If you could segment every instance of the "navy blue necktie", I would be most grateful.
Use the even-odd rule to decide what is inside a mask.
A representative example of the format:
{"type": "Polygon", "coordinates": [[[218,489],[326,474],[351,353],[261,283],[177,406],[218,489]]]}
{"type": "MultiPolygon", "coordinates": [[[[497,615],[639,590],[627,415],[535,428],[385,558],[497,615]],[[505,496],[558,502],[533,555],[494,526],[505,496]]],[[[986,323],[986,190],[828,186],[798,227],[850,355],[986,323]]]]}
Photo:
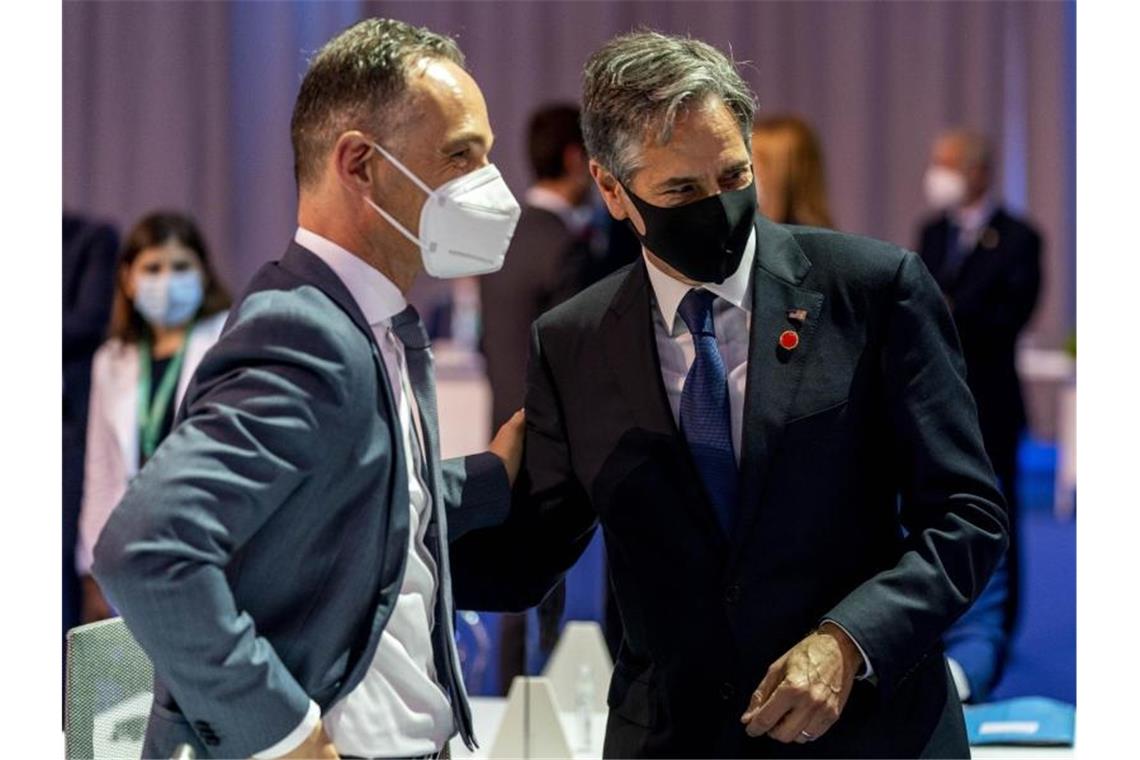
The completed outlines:
{"type": "Polygon", "coordinates": [[[682,392],[680,410],[681,429],[718,518],[727,535],[732,535],[738,508],[738,470],[733,449],[730,407],[726,370],[717,345],[712,310],[715,295],[707,290],[689,290],[677,310],[694,338],[695,358],[686,377],[682,392]]]}

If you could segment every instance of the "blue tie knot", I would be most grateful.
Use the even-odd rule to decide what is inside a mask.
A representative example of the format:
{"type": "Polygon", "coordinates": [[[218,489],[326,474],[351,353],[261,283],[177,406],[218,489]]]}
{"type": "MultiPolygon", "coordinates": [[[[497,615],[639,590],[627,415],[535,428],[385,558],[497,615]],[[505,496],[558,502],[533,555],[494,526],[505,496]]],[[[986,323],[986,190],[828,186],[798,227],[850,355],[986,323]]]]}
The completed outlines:
{"type": "Polygon", "coordinates": [[[712,304],[716,297],[714,293],[701,289],[691,289],[683,298],[678,308],[678,312],[685,323],[690,333],[694,335],[706,335],[715,337],[715,331],[712,310],[712,304]]]}

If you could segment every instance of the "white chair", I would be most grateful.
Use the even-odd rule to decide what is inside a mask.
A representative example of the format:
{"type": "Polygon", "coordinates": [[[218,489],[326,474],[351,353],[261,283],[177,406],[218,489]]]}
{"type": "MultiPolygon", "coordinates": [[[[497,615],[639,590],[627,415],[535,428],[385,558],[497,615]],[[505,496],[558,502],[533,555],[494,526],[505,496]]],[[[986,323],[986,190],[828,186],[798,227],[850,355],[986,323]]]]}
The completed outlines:
{"type": "Polygon", "coordinates": [[[549,679],[517,676],[513,681],[507,699],[505,711],[488,756],[494,760],[510,758],[557,758],[567,760],[573,757],[570,742],[562,722],[549,679]]]}
{"type": "Polygon", "coordinates": [[[152,700],[153,670],[151,663],[119,617],[73,628],[67,635],[65,718],[66,757],[70,759],[78,758],[100,760],[115,758],[137,760],[140,756],[152,700]]]}

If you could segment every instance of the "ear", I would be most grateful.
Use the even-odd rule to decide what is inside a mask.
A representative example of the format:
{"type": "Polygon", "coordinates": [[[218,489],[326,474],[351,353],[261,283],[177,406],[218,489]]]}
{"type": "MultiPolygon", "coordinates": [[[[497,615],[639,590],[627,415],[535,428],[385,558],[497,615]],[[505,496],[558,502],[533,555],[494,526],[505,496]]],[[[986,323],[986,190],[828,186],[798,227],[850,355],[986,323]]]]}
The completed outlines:
{"type": "Polygon", "coordinates": [[[601,197],[612,217],[617,220],[626,219],[629,215],[625,205],[624,192],[617,179],[611,172],[603,167],[595,160],[591,159],[589,163],[589,170],[601,197]]]}
{"type": "Polygon", "coordinates": [[[342,185],[363,194],[367,194],[370,187],[375,184],[377,178],[369,160],[375,151],[369,139],[362,133],[355,129],[342,134],[337,140],[331,152],[330,160],[337,178],[342,185]]]}

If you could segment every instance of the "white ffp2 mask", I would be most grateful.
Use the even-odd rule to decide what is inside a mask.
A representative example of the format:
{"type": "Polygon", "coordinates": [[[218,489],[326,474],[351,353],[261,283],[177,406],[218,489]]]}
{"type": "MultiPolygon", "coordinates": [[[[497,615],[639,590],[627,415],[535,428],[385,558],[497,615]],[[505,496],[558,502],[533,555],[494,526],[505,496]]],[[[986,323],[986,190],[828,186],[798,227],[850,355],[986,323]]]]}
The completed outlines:
{"type": "Polygon", "coordinates": [[[934,165],[928,168],[924,177],[924,190],[928,203],[935,209],[939,211],[948,211],[960,206],[965,200],[967,193],[967,184],[966,179],[961,173],[943,166],[934,165]]]}
{"type": "Polygon", "coordinates": [[[521,208],[496,167],[491,164],[456,178],[434,189],[429,187],[383,147],[372,142],[373,147],[429,196],[422,207],[419,224],[419,237],[411,233],[390,214],[365,195],[364,200],[378,213],[408,239],[419,246],[426,272],[436,278],[453,278],[491,273],[501,268],[521,212],[521,208]]]}

